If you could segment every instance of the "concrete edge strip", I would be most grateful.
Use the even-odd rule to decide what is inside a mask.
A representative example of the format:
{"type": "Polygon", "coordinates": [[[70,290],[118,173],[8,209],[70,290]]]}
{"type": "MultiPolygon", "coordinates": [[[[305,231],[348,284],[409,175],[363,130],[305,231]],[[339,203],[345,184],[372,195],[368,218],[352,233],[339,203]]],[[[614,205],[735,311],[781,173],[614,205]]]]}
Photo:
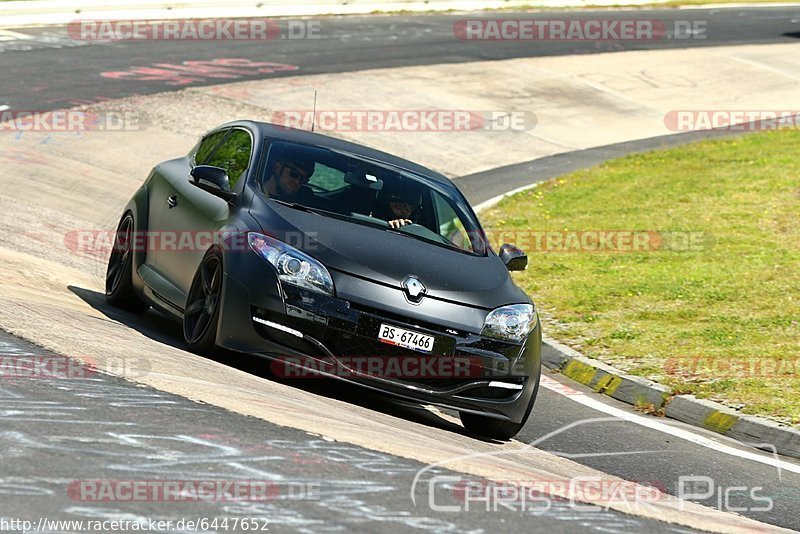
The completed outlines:
{"type": "Polygon", "coordinates": [[[595,391],[632,405],[653,410],[662,410],[668,401],[670,396],[669,389],[652,381],[643,378],[627,375],[607,364],[584,356],[552,339],[545,338],[543,349],[543,364],[549,368],[558,369],[563,375],[591,388],[595,391]]]}
{"type": "MultiPolygon", "coordinates": [[[[697,398],[692,395],[672,395],[669,388],[648,379],[630,375],[598,360],[589,358],[569,347],[545,336],[543,340],[542,360],[547,368],[557,370],[563,375],[600,393],[639,408],[648,413],[667,417],[721,434],[760,449],[800,459],[800,431],[761,417],[744,415],[719,403],[697,398]]],[[[457,184],[470,186],[470,182],[490,180],[493,174],[503,175],[511,171],[524,171],[531,174],[536,170],[537,163],[542,162],[545,169],[545,175],[505,193],[481,201],[474,208],[476,213],[494,206],[505,198],[547,182],[569,172],[595,165],[622,155],[675,147],[702,140],[732,137],[754,132],[709,130],[702,132],[690,132],[639,140],[552,156],[479,173],[458,179],[457,184]],[[570,159],[566,167],[544,163],[551,159],[570,159]],[[568,156],[583,152],[590,156],[577,162],[568,156]]]]}

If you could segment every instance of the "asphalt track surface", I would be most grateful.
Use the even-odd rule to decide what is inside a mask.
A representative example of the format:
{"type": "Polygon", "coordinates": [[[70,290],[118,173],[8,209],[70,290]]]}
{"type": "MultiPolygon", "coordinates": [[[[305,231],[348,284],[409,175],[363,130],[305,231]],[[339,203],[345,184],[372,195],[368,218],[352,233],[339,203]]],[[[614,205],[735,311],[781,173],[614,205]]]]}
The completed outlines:
{"type": "MultiPolygon", "coordinates": [[[[168,518],[243,513],[218,503],[211,510],[183,502],[177,512],[174,505],[138,503],[135,508],[73,501],[64,495],[63,487],[74,480],[76,471],[85,479],[118,478],[197,478],[201,473],[218,478],[258,477],[322,483],[343,482],[338,490],[312,498],[290,499],[290,487],[254,514],[271,518],[274,524],[317,531],[343,528],[366,531],[420,528],[443,530],[495,529],[501,519],[505,528],[537,528],[567,532],[607,528],[612,531],[685,531],[608,511],[598,515],[574,514],[556,505],[554,515],[525,513],[433,514],[429,508],[415,509],[407,497],[411,478],[423,465],[345,444],[320,444],[320,438],[98,375],[79,383],[59,384],[46,381],[0,384],[4,407],[0,443],[4,452],[0,474],[0,517],[44,516],[67,518],[109,517],[119,513],[168,518]],[[132,448],[122,459],[115,452],[122,445],[132,448]],[[271,449],[259,452],[267,435],[271,449]],[[295,472],[286,466],[304,465],[295,472]]],[[[148,94],[192,86],[224,83],[226,79],[197,77],[185,84],[172,75],[157,80],[98,78],[97,72],[130,72],[140,67],[235,57],[298,66],[297,70],[243,76],[238,79],[340,72],[386,67],[640,49],[791,42],[800,34],[800,9],[762,9],[573,13],[569,17],[623,17],[668,20],[708,20],[708,39],[647,41],[616,44],[499,42],[481,46],[453,39],[453,24],[465,15],[321,18],[324,42],[302,41],[188,43],[184,42],[76,43],[54,28],[15,30],[0,42],[0,62],[6,75],[0,79],[0,104],[15,110],[45,110],[139,94],[148,94]]],[[[712,496],[694,501],[716,509],[739,509],[742,515],[787,528],[800,529],[800,475],[751,461],[638,425],[609,419],[602,405],[633,413],[629,407],[610,399],[593,397],[600,406],[588,407],[543,387],[530,421],[517,438],[530,443],[552,434],[536,446],[597,469],[632,481],[651,482],[676,495],[681,476],[707,476],[715,483],[712,496]],[[762,503],[747,492],[758,486],[756,497],[770,497],[774,506],[768,511],[753,511],[762,503]]],[[[570,153],[463,178],[459,182],[473,204],[511,189],[629,152],[674,145],[694,139],[699,134],[685,134],[570,153]]],[[[414,419],[420,411],[349,387],[329,383],[299,386],[324,395],[414,419]]],[[[144,321],[126,318],[150,336],[180,346],[180,330],[150,312],[144,321]]],[[[7,351],[43,352],[10,339],[7,351]]],[[[236,365],[260,375],[260,362],[248,359],[236,365]]],[[[692,429],[696,433],[729,445],[716,435],[692,429]]],[[[586,390],[579,385],[568,384],[577,394],[586,390]]],[[[736,449],[753,451],[743,445],[731,444],[736,449]]],[[[100,307],[97,296],[86,295],[100,307]]],[[[558,18],[554,13],[534,17],[558,18]]]]}
{"type": "MultiPolygon", "coordinates": [[[[405,532],[413,529],[440,532],[492,532],[500,524],[519,530],[529,529],[531,522],[546,532],[568,533],[580,530],[669,533],[692,531],[611,511],[575,512],[567,501],[547,499],[512,509],[474,504],[468,508],[458,496],[459,481],[479,484],[487,482],[442,469],[429,470],[416,486],[417,507],[412,506],[408,495],[416,474],[426,466],[421,463],[316,436],[191,401],[88,370],[84,379],[7,380],[0,384],[0,396],[4,409],[0,442],[3,452],[3,469],[0,478],[0,519],[38,521],[42,516],[51,520],[89,520],[174,521],[208,518],[257,518],[258,532],[266,524],[270,531],[327,532],[405,532]],[[191,489],[183,486],[184,496],[165,499],[151,492],[151,502],[102,502],[103,490],[95,481],[163,481],[192,481],[236,483],[251,501],[195,499],[191,489]],[[431,501],[438,507],[460,507],[459,513],[431,509],[431,501]],[[255,486],[266,481],[266,491],[255,486]]],[[[0,354],[23,361],[26,355],[57,356],[0,333],[0,354]]],[[[192,531],[172,528],[163,531],[192,531]]]]}
{"type": "Polygon", "coordinates": [[[45,110],[133,95],[149,94],[182,87],[224,83],[227,79],[199,76],[187,83],[168,75],[168,71],[180,72],[184,61],[210,61],[220,58],[237,58],[295,66],[298,70],[269,73],[243,73],[241,79],[347,72],[377,68],[594,53],[629,50],[654,50],[744,44],[793,42],[800,37],[800,8],[774,8],[768,9],[626,11],[517,14],[345,17],[317,18],[320,39],[289,39],[289,25],[281,25],[283,39],[267,41],[150,41],[90,42],[70,38],[64,28],[23,29],[0,37],[0,51],[4,74],[0,80],[0,105],[8,105],[11,110],[45,110]],[[632,19],[656,21],[671,33],[675,20],[706,23],[705,38],[675,39],[666,34],[650,40],[608,42],[574,41],[465,41],[454,38],[454,27],[458,21],[477,18],[521,18],[556,19],[566,17],[581,19],[632,19]],[[162,75],[125,75],[121,78],[98,77],[97,73],[124,73],[138,68],[162,69],[162,75]]]}

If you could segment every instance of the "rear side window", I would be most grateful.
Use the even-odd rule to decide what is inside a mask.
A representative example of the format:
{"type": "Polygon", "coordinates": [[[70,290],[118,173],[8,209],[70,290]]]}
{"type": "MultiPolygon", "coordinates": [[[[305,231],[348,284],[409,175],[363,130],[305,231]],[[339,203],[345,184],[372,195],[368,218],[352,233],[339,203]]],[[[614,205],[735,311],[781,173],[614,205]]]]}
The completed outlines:
{"type": "Polygon", "coordinates": [[[249,164],[252,147],[251,137],[247,131],[235,129],[230,134],[214,152],[205,164],[225,169],[229,177],[231,188],[233,188],[244,173],[249,164]]]}
{"type": "Polygon", "coordinates": [[[195,164],[200,165],[204,165],[212,153],[214,149],[228,132],[228,130],[221,130],[223,131],[216,132],[209,135],[203,139],[199,147],[195,156],[195,164]]]}

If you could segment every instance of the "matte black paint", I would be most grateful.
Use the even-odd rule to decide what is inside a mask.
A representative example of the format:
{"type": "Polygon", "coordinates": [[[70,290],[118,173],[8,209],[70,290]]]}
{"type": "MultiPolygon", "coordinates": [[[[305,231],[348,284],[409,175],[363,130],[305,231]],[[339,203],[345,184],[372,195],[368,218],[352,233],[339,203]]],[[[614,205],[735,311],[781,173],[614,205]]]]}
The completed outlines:
{"type": "MultiPolygon", "coordinates": [[[[392,155],[325,136],[241,120],[218,128],[241,128],[250,132],[255,145],[248,170],[236,185],[237,199],[229,202],[193,184],[194,149],[189,155],[157,165],[128,205],[138,232],[215,232],[220,238],[212,245],[222,251],[224,274],[216,344],[237,352],[262,354],[272,359],[291,356],[313,357],[330,365],[341,361],[336,357],[369,355],[370,349],[412,357],[420,354],[380,344],[376,338],[379,324],[389,323],[435,336],[433,355],[444,358],[469,358],[474,365],[468,378],[431,381],[353,375],[344,380],[413,400],[515,422],[522,422],[537,392],[541,366],[541,332],[539,324],[522,344],[486,339],[479,335],[488,312],[503,305],[531,302],[528,296],[514,284],[504,263],[493,250],[484,257],[436,246],[397,233],[297,210],[266,199],[255,184],[264,164],[268,138],[321,146],[381,162],[426,176],[471,214],[471,208],[455,185],[443,175],[392,155]],[[280,283],[273,267],[247,246],[246,232],[261,232],[284,240],[314,257],[327,267],[334,281],[335,297],[328,296],[280,283]],[[410,274],[420,277],[429,291],[420,303],[409,302],[400,284],[410,274]],[[256,316],[303,332],[303,339],[268,328],[252,320],[256,316]],[[523,385],[521,391],[487,387],[492,379],[523,385]],[[285,237],[306,234],[301,245],[285,237]]],[[[206,250],[168,250],[160,247],[134,253],[134,287],[142,300],[181,320],[189,287],[206,250]]]]}

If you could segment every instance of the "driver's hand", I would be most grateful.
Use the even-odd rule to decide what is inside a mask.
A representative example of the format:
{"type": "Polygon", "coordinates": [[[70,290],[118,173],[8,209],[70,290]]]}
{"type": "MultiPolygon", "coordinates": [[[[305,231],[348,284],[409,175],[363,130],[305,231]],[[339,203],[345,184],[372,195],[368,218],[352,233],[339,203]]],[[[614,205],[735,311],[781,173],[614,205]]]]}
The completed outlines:
{"type": "Polygon", "coordinates": [[[394,220],[388,221],[390,228],[396,229],[413,223],[411,220],[407,219],[398,219],[394,220]]]}

